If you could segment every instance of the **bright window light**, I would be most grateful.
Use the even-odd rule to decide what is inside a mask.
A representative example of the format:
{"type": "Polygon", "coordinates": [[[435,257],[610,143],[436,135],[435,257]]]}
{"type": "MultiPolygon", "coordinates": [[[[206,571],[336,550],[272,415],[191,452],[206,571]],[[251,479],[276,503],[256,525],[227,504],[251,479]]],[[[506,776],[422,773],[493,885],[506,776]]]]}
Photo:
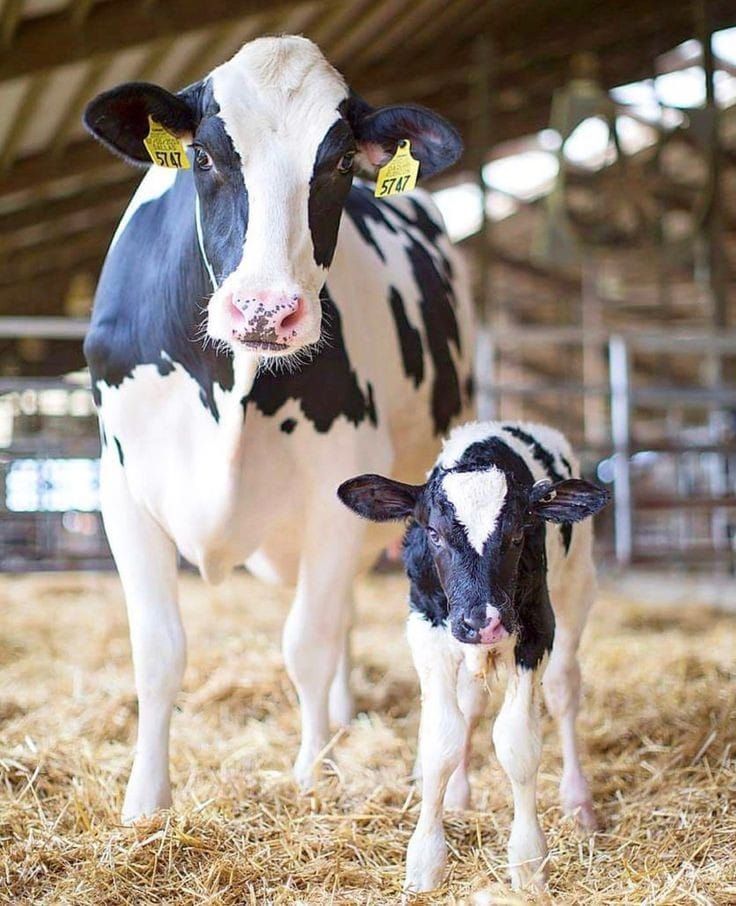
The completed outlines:
{"type": "Polygon", "coordinates": [[[509,195],[523,201],[531,201],[546,194],[551,190],[558,171],[558,161],[556,156],[549,152],[539,150],[522,152],[487,164],[483,169],[483,178],[490,188],[509,195]]]}
{"type": "Polygon", "coordinates": [[[657,140],[657,133],[655,129],[625,115],[617,116],[616,123],[617,133],[622,150],[626,155],[631,155],[655,144],[657,140]]]}
{"type": "Polygon", "coordinates": [[[714,33],[712,43],[714,54],[719,58],[725,62],[736,64],[736,27],[731,27],[714,33]]]}
{"type": "Polygon", "coordinates": [[[615,152],[612,143],[608,125],[601,117],[590,117],[580,122],[564,144],[564,155],[571,163],[591,169],[599,169],[606,164],[611,163],[615,157],[615,152]]]}
{"type": "Polygon", "coordinates": [[[457,242],[475,233],[480,229],[482,220],[482,204],[480,187],[476,183],[468,182],[434,192],[433,197],[443,217],[449,237],[453,242],[457,242]]]}
{"type": "Polygon", "coordinates": [[[5,480],[7,510],[15,512],[64,512],[72,510],[88,512],[99,510],[99,461],[94,459],[81,459],[19,459],[11,462],[5,480]]]}

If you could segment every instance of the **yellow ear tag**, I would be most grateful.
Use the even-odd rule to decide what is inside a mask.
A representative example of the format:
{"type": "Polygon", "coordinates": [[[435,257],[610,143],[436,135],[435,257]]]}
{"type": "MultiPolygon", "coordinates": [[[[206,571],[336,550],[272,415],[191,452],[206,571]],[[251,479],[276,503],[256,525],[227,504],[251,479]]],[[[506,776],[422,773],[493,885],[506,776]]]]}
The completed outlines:
{"type": "Polygon", "coordinates": [[[378,197],[386,197],[410,191],[415,188],[419,170],[419,162],[411,156],[410,140],[406,139],[399,142],[394,157],[379,170],[374,195],[378,197]]]}
{"type": "Polygon", "coordinates": [[[183,169],[189,169],[190,165],[184,147],[179,138],[170,132],[149,115],[149,132],[143,143],[153,163],[158,166],[166,168],[183,169]]]}

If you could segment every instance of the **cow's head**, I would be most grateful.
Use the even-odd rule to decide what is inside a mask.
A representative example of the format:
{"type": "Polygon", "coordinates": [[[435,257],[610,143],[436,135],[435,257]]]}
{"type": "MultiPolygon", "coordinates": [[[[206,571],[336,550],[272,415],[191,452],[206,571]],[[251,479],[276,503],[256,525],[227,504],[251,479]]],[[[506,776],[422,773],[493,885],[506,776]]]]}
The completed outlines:
{"type": "Polygon", "coordinates": [[[188,145],[196,191],[196,220],[200,248],[209,267],[214,291],[208,305],[208,334],[237,350],[244,347],[270,355],[286,355],[318,341],[321,334],[320,292],[333,256],[341,213],[356,169],[371,175],[394,154],[401,139],[410,139],[413,154],[420,162],[420,176],[429,176],[456,161],[462,149],[458,133],[442,117],[417,106],[394,106],[374,109],[350,92],[343,79],[311,41],[300,37],[257,38],[200,82],[175,95],[151,83],[127,83],[100,95],[89,104],[83,118],[88,129],[102,142],[134,165],[150,163],[143,141],[149,131],[149,115],[188,145]]]}
{"type": "Polygon", "coordinates": [[[581,479],[539,482],[533,486],[522,485],[501,469],[493,467],[473,471],[436,468],[425,485],[409,485],[376,475],[361,475],[342,484],[337,491],[341,501],[358,514],[373,521],[401,520],[410,516],[430,556],[447,600],[452,634],[462,643],[495,645],[518,627],[518,609],[527,590],[532,591],[535,582],[546,583],[545,520],[557,523],[576,522],[593,515],[608,503],[609,492],[581,479]],[[520,587],[522,575],[527,588],[520,587]]]}

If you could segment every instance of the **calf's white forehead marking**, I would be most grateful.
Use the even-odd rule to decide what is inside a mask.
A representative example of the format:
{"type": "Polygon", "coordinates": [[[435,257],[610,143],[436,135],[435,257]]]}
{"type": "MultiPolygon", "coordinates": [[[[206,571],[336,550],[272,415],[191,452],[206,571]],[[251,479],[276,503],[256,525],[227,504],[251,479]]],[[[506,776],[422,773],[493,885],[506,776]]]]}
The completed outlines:
{"type": "Polygon", "coordinates": [[[495,530],[501,510],[507,494],[507,485],[505,473],[495,468],[480,471],[464,472],[450,472],[442,478],[442,486],[448,501],[452,504],[457,521],[461,524],[472,547],[478,554],[482,554],[484,543],[495,530]]]}

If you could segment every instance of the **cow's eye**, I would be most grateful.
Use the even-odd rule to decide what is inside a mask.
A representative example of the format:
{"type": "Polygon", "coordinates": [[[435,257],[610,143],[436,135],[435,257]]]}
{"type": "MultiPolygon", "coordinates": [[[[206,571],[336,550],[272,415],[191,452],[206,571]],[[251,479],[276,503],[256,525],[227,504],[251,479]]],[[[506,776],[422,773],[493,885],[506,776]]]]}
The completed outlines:
{"type": "Polygon", "coordinates": [[[195,165],[201,170],[208,170],[212,168],[213,164],[212,159],[206,150],[201,146],[195,146],[194,149],[195,165]]]}
{"type": "Polygon", "coordinates": [[[355,152],[351,151],[343,155],[339,160],[337,166],[338,173],[346,174],[352,171],[354,162],[355,152]]]}
{"type": "Polygon", "coordinates": [[[429,538],[432,543],[437,546],[441,546],[443,542],[441,535],[433,528],[428,526],[427,531],[429,538]]]}

